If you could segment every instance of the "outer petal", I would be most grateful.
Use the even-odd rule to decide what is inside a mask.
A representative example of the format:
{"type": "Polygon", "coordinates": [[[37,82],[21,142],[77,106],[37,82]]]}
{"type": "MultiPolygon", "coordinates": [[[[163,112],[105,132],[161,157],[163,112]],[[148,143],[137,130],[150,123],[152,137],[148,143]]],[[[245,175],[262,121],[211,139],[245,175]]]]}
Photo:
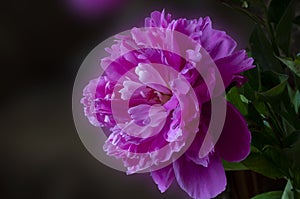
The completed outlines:
{"type": "Polygon", "coordinates": [[[184,156],[179,159],[173,163],[174,172],[178,183],[183,190],[188,193],[189,196],[195,199],[208,199],[212,198],[216,196],[225,190],[226,184],[226,179],[225,172],[220,159],[215,153],[214,155],[210,157],[210,161],[208,167],[204,167],[200,165],[195,164],[194,162],[190,161],[184,156]]]}
{"type": "Polygon", "coordinates": [[[226,87],[233,81],[237,81],[238,85],[239,84],[243,83],[243,80],[241,79],[236,78],[236,74],[238,74],[247,70],[251,69],[255,67],[253,64],[253,59],[248,57],[245,50],[241,50],[227,57],[222,58],[215,61],[216,64],[222,76],[224,83],[225,87],[226,87]]]}
{"type": "Polygon", "coordinates": [[[173,168],[171,164],[166,167],[162,168],[162,169],[151,172],[151,175],[154,181],[158,186],[159,190],[163,193],[164,192],[169,188],[173,181],[175,177],[173,168]]]}
{"type": "Polygon", "coordinates": [[[201,39],[201,43],[205,49],[209,52],[210,56],[215,60],[220,58],[225,57],[233,53],[233,52],[236,47],[236,42],[228,35],[225,32],[217,30],[206,28],[203,32],[203,35],[201,39]]]}
{"type": "Polygon", "coordinates": [[[106,76],[102,76],[97,79],[94,79],[90,81],[88,85],[84,88],[83,92],[83,96],[85,96],[81,99],[81,103],[84,105],[84,109],[85,115],[89,120],[90,123],[95,126],[107,127],[111,127],[115,125],[115,122],[111,112],[110,104],[111,102],[111,95],[112,91],[111,82],[108,81],[106,76]]]}
{"type": "Polygon", "coordinates": [[[83,97],[80,102],[84,105],[84,111],[85,115],[89,120],[90,123],[95,126],[101,126],[101,123],[97,120],[95,106],[95,95],[98,82],[98,80],[96,79],[94,79],[89,82],[89,84],[84,88],[83,93],[83,97]]]}
{"type": "Polygon", "coordinates": [[[165,11],[163,10],[162,12],[156,11],[155,11],[151,13],[151,17],[146,18],[145,21],[145,27],[161,27],[166,28],[169,23],[171,22],[171,15],[169,14],[165,15],[165,11]]]}
{"type": "Polygon", "coordinates": [[[223,158],[228,161],[233,162],[237,162],[243,160],[250,153],[250,149],[251,135],[246,123],[245,119],[243,117],[234,106],[228,103],[227,109],[227,113],[225,122],[223,130],[221,135],[216,146],[217,150],[221,156],[223,158]]]}
{"type": "Polygon", "coordinates": [[[204,129],[203,125],[202,127],[201,125],[200,130],[195,137],[192,144],[191,145],[187,151],[185,152],[186,158],[194,162],[195,164],[200,165],[204,167],[206,167],[209,165],[210,157],[209,155],[206,156],[202,158],[199,157],[200,146],[201,148],[204,139],[207,128],[204,129]]]}
{"type": "Polygon", "coordinates": [[[228,35],[223,31],[216,30],[212,28],[212,23],[209,17],[205,17],[198,20],[189,20],[183,19],[173,20],[170,24],[170,28],[177,31],[181,32],[184,34],[197,41],[207,50],[211,57],[215,60],[229,55],[233,52],[236,47],[236,42],[228,35]]]}

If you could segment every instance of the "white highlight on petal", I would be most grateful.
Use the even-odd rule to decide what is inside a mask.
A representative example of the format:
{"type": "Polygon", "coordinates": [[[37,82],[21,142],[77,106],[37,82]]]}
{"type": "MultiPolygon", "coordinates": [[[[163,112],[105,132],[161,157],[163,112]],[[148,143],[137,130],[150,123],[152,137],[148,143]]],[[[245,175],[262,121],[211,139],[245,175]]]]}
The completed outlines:
{"type": "Polygon", "coordinates": [[[124,100],[129,100],[132,94],[137,89],[142,86],[144,86],[140,83],[135,81],[129,80],[125,80],[123,83],[123,88],[119,90],[120,95],[121,93],[121,98],[124,100]]]}
{"type": "Polygon", "coordinates": [[[135,107],[130,108],[128,111],[132,116],[133,120],[132,120],[127,124],[118,124],[118,125],[122,130],[124,132],[130,135],[135,137],[146,138],[154,136],[158,134],[162,128],[165,122],[167,116],[167,112],[164,107],[158,104],[153,105],[153,106],[142,104],[135,107]],[[136,124],[135,120],[140,118],[136,117],[143,117],[142,119],[146,120],[149,119],[149,124],[145,123],[145,126],[140,126],[136,124]],[[139,115],[143,113],[143,116],[139,115]],[[148,112],[147,116],[145,113],[148,112]]]}
{"type": "MultiPolygon", "coordinates": [[[[168,85],[164,78],[163,79],[159,71],[156,69],[150,64],[141,64],[141,63],[135,68],[135,72],[138,76],[140,81],[145,84],[149,86],[149,87],[153,87],[153,84],[155,84],[163,86],[168,87],[168,85]]],[[[157,90],[156,88],[153,89],[157,90]]],[[[158,91],[160,91],[159,89],[158,91]]]]}

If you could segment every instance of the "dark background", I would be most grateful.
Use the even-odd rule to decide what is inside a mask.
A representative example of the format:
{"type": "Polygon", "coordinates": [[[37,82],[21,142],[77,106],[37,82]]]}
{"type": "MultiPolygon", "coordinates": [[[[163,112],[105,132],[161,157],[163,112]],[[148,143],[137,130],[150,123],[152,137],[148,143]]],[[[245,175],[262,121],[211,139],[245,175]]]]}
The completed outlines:
{"type": "MultiPolygon", "coordinates": [[[[97,45],[107,37],[135,26],[142,26],[144,18],[150,15],[151,11],[165,9],[177,18],[182,17],[196,18],[210,15],[216,28],[223,29],[239,42],[239,48],[245,48],[253,25],[248,18],[212,0],[201,1],[197,0],[129,0],[121,6],[95,16],[89,16],[83,13],[70,11],[67,0],[29,1],[12,0],[2,2],[0,10],[1,104],[0,122],[1,126],[1,167],[0,178],[1,186],[0,198],[62,199],[97,198],[113,199],[124,198],[138,199],[171,198],[189,198],[175,184],[164,195],[160,193],[148,174],[128,176],[105,166],[91,156],[80,141],[73,122],[71,105],[73,84],[78,70],[86,55],[97,45]]],[[[274,183],[249,172],[228,173],[229,190],[219,198],[246,198],[262,191],[262,187],[275,188],[267,184],[274,183]],[[253,183],[257,178],[262,179],[261,184],[253,183]]]]}

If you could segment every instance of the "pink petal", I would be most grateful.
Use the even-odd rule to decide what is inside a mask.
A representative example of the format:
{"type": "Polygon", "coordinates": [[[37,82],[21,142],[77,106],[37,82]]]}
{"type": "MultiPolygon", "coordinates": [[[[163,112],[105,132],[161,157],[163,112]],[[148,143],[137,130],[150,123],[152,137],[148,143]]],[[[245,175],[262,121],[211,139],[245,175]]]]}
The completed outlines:
{"type": "Polygon", "coordinates": [[[210,32],[210,34],[204,33],[203,34],[203,38],[201,38],[202,42],[201,43],[205,49],[209,52],[210,56],[215,60],[229,55],[233,53],[233,52],[236,47],[236,42],[228,35],[225,32],[217,30],[212,29],[210,32]]]}
{"type": "Polygon", "coordinates": [[[227,56],[233,53],[233,52],[236,47],[236,42],[228,35],[223,31],[216,30],[212,28],[212,23],[209,17],[205,17],[198,20],[191,20],[181,19],[175,20],[170,23],[170,27],[177,31],[181,32],[187,35],[191,38],[201,43],[201,44],[208,52],[214,61],[215,60],[227,56]]]}
{"type": "Polygon", "coordinates": [[[172,183],[174,179],[175,178],[173,169],[172,164],[169,165],[161,169],[151,172],[151,175],[154,181],[158,186],[159,190],[163,193],[164,192],[169,188],[172,183]]]}
{"type": "Polygon", "coordinates": [[[227,113],[225,122],[223,130],[221,135],[216,146],[217,149],[221,157],[228,161],[233,162],[237,162],[243,160],[249,154],[250,150],[251,135],[246,123],[245,119],[243,117],[234,106],[228,103],[227,108],[227,113]]]}
{"type": "Polygon", "coordinates": [[[151,17],[146,18],[145,21],[145,27],[161,27],[166,28],[167,26],[171,21],[171,15],[169,14],[168,13],[165,17],[165,11],[163,10],[162,12],[156,11],[155,11],[151,13],[151,17]]]}
{"type": "Polygon", "coordinates": [[[208,199],[213,198],[225,190],[226,184],[226,178],[224,169],[221,161],[219,157],[215,154],[210,157],[210,161],[207,168],[196,164],[188,159],[184,156],[179,159],[173,163],[173,165],[175,176],[179,185],[184,191],[188,193],[189,196],[195,199],[208,199]]]}
{"type": "Polygon", "coordinates": [[[223,79],[225,87],[226,87],[235,79],[238,83],[241,82],[242,84],[243,80],[241,79],[237,79],[235,78],[236,74],[238,74],[247,70],[254,68],[253,63],[253,59],[248,57],[245,51],[241,50],[227,57],[222,58],[215,61],[215,62],[218,67],[223,79]]]}
{"type": "Polygon", "coordinates": [[[201,125],[200,128],[200,130],[195,137],[191,145],[187,151],[185,152],[186,158],[194,162],[195,164],[200,165],[206,167],[208,166],[210,160],[209,159],[209,155],[206,156],[202,158],[199,157],[200,148],[202,145],[207,129],[207,126],[206,128],[202,127],[204,125],[201,125]]]}

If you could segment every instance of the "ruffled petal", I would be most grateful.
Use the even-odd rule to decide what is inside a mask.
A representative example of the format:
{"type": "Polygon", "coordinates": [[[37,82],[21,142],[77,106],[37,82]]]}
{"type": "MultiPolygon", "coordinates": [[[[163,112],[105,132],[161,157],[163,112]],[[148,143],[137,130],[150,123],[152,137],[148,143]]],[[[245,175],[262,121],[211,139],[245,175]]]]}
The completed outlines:
{"type": "Polygon", "coordinates": [[[216,60],[227,56],[232,54],[235,49],[237,45],[235,41],[228,35],[223,31],[216,30],[211,28],[211,22],[209,17],[206,17],[205,20],[207,24],[204,29],[203,32],[202,37],[200,38],[202,46],[208,51],[213,60],[216,60]]]}
{"type": "Polygon", "coordinates": [[[209,53],[213,60],[216,60],[227,56],[232,54],[235,49],[237,45],[235,41],[228,35],[223,31],[216,30],[212,28],[212,23],[210,17],[205,17],[198,20],[192,20],[182,19],[174,20],[170,23],[169,27],[173,30],[179,31],[180,32],[199,42],[206,50],[209,53]]]}
{"type": "MultiPolygon", "coordinates": [[[[186,158],[194,162],[195,164],[203,166],[203,167],[207,167],[209,163],[209,155],[208,155],[204,157],[200,158],[199,154],[200,150],[200,148],[202,145],[205,135],[207,128],[202,127],[200,131],[198,132],[193,141],[191,145],[187,151],[185,152],[186,158]]],[[[202,124],[201,126],[203,126],[202,124]]]]}
{"type": "Polygon", "coordinates": [[[188,159],[184,156],[179,159],[173,163],[173,165],[175,176],[179,185],[184,191],[188,193],[189,196],[195,199],[208,199],[213,198],[225,190],[226,184],[226,179],[225,172],[220,159],[216,153],[210,157],[210,161],[207,167],[205,167],[196,164],[188,159]]]}
{"type": "Polygon", "coordinates": [[[161,27],[166,28],[167,26],[171,21],[171,15],[169,14],[168,13],[165,17],[165,11],[163,10],[162,12],[156,11],[155,11],[151,13],[151,17],[146,18],[145,21],[145,27],[161,27]]]}
{"type": "Polygon", "coordinates": [[[238,84],[243,83],[243,79],[237,78],[236,79],[236,74],[238,74],[247,70],[251,69],[255,67],[253,64],[253,59],[248,57],[245,50],[241,50],[229,56],[216,60],[215,62],[222,76],[224,83],[225,87],[226,87],[233,81],[237,81],[238,84]]]}
{"type": "Polygon", "coordinates": [[[218,141],[216,146],[217,150],[221,157],[228,161],[233,162],[237,162],[243,160],[250,153],[250,149],[251,135],[246,123],[245,119],[243,117],[234,106],[228,103],[227,108],[227,112],[224,127],[221,135],[218,141]]]}
{"type": "Polygon", "coordinates": [[[115,121],[112,115],[110,104],[111,106],[111,101],[112,91],[111,82],[109,82],[106,76],[102,76],[97,79],[94,79],[90,81],[88,85],[84,88],[83,92],[83,96],[84,96],[81,100],[81,102],[84,106],[84,111],[85,115],[89,120],[90,123],[95,126],[107,127],[111,127],[115,125],[115,121]]]}
{"type": "Polygon", "coordinates": [[[157,185],[158,185],[158,189],[163,193],[164,192],[169,188],[173,181],[175,177],[173,169],[172,164],[169,165],[161,169],[151,172],[151,174],[152,178],[157,185]]]}

